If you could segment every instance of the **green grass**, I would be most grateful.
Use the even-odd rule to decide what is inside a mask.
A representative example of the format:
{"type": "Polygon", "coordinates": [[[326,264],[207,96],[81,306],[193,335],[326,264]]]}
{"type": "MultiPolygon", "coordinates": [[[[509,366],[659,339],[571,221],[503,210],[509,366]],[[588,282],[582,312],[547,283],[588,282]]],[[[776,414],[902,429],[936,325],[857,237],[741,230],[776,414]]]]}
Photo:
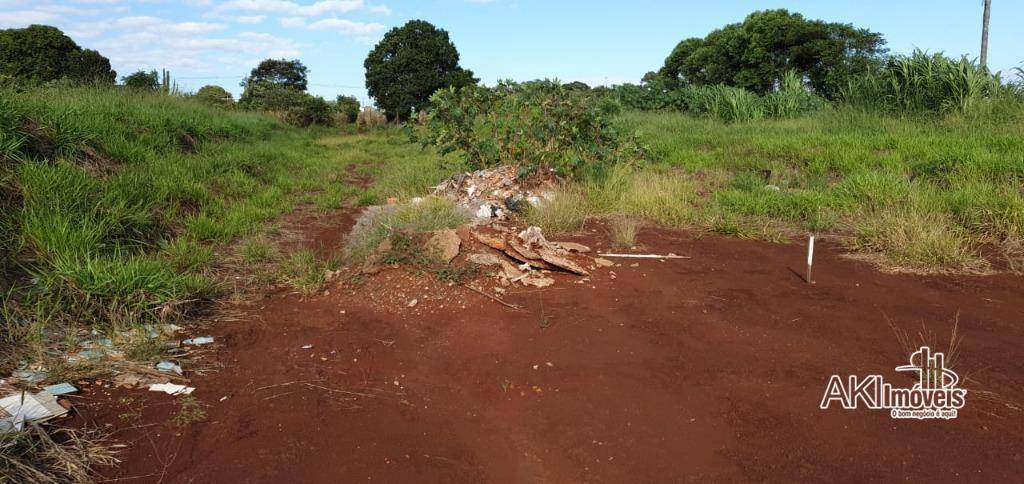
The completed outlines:
{"type": "Polygon", "coordinates": [[[577,229],[587,216],[631,215],[669,226],[700,227],[731,235],[777,239],[788,233],[813,232],[849,235],[851,248],[881,255],[890,267],[923,270],[972,271],[984,267],[983,246],[993,246],[1003,253],[1017,253],[1024,236],[1024,136],[1024,116],[992,118],[954,115],[938,118],[886,116],[853,109],[836,109],[797,119],[725,123],[673,113],[624,113],[619,120],[620,130],[637,132],[652,154],[651,164],[641,169],[616,168],[605,173],[592,173],[575,186],[563,189],[550,204],[530,215],[530,220],[554,231],[577,229]]]}
{"type": "Polygon", "coordinates": [[[0,92],[0,229],[0,271],[4,275],[0,288],[6,296],[1,330],[10,345],[44,341],[39,332],[51,335],[62,320],[85,326],[121,327],[166,319],[218,294],[218,280],[211,270],[217,249],[240,237],[255,234],[270,221],[300,204],[320,196],[322,208],[335,208],[353,200],[358,192],[347,181],[348,174],[337,149],[317,143],[326,131],[293,129],[262,115],[206,107],[182,98],[104,89],[76,88],[0,92]]]}

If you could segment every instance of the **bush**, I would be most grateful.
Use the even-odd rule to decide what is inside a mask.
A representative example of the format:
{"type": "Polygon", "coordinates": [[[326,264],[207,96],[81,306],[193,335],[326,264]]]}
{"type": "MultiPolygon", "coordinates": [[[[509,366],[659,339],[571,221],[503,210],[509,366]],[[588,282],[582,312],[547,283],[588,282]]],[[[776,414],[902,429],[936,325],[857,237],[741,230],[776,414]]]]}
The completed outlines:
{"type": "Polygon", "coordinates": [[[424,143],[438,146],[442,153],[459,152],[463,154],[468,165],[474,169],[503,165],[518,166],[521,177],[542,169],[550,169],[560,176],[569,175],[581,167],[608,162],[636,160],[643,155],[635,143],[621,141],[612,126],[608,115],[612,107],[588,93],[566,89],[556,81],[543,80],[519,84],[504,80],[493,88],[471,86],[460,89],[451,88],[439,91],[431,98],[430,118],[419,136],[424,143]]]}
{"type": "Polygon", "coordinates": [[[125,87],[132,89],[151,91],[155,91],[159,89],[161,85],[158,74],[155,70],[148,72],[140,70],[122,78],[122,82],[125,87]]]}
{"type": "Polygon", "coordinates": [[[345,119],[345,122],[351,123],[356,121],[360,111],[361,105],[357,98],[350,96],[339,95],[336,100],[336,107],[337,111],[342,114],[345,119]]]}
{"type": "Polygon", "coordinates": [[[305,92],[283,84],[264,82],[249,82],[239,100],[239,105],[247,109],[265,110],[276,113],[287,123],[303,127],[315,124],[331,124],[331,106],[322,97],[315,97],[305,92]]]}
{"type": "Polygon", "coordinates": [[[232,94],[220,86],[208,85],[199,89],[194,95],[195,99],[204,104],[214,106],[228,107],[234,104],[234,102],[232,94]]]}

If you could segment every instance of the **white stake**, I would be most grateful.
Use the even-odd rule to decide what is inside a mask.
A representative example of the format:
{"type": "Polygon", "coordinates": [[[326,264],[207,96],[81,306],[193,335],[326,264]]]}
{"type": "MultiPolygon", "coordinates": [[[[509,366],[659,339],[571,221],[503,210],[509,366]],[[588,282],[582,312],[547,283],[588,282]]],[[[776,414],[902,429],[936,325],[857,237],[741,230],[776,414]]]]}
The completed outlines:
{"type": "Polygon", "coordinates": [[[807,260],[806,281],[808,284],[812,283],[812,268],[813,262],[814,242],[815,238],[812,234],[809,240],[807,260]]]}

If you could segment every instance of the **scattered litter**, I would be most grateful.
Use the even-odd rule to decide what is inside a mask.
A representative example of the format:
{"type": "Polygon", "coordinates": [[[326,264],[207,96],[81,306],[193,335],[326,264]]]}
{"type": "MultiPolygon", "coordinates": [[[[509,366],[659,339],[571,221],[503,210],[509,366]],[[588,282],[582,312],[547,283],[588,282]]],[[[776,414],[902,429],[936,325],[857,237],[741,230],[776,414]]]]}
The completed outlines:
{"type": "Polygon", "coordinates": [[[478,218],[504,220],[509,212],[522,212],[528,205],[539,205],[549,195],[552,184],[550,180],[538,184],[534,190],[525,189],[521,184],[515,166],[501,166],[468,173],[459,173],[445,180],[435,187],[434,194],[451,200],[459,205],[475,212],[478,218]]]}
{"type": "Polygon", "coordinates": [[[61,406],[54,395],[44,390],[34,394],[19,392],[0,399],[0,432],[19,431],[23,429],[26,422],[42,422],[67,415],[69,410],[61,406]]]}
{"type": "Polygon", "coordinates": [[[74,386],[67,382],[47,386],[43,387],[45,391],[53,395],[61,395],[75,393],[79,390],[74,386]]]}
{"type": "Polygon", "coordinates": [[[40,382],[44,380],[48,377],[48,371],[44,369],[19,369],[21,370],[16,370],[10,375],[13,377],[27,382],[34,383],[40,382]]]}
{"type": "Polygon", "coordinates": [[[306,344],[301,347],[301,349],[312,349],[313,347],[313,345],[311,344],[306,344]]]}
{"type": "Polygon", "coordinates": [[[201,345],[210,344],[214,342],[214,337],[210,336],[203,336],[184,340],[182,343],[186,345],[201,345]]]}
{"type": "Polygon", "coordinates": [[[224,402],[224,401],[228,400],[229,397],[228,396],[224,396],[219,399],[220,402],[224,402]]]}
{"type": "Polygon", "coordinates": [[[172,372],[180,375],[184,374],[182,368],[177,364],[170,361],[164,361],[159,362],[155,365],[156,369],[163,372],[172,372]]]}
{"type": "Polygon", "coordinates": [[[636,258],[668,259],[690,259],[690,256],[682,256],[671,253],[666,255],[650,254],[624,254],[602,253],[597,255],[601,256],[599,257],[636,258]]]}
{"type": "Polygon", "coordinates": [[[161,383],[159,384],[153,384],[149,385],[149,391],[163,392],[172,395],[187,395],[192,393],[195,389],[195,388],[173,383],[161,383]]]}

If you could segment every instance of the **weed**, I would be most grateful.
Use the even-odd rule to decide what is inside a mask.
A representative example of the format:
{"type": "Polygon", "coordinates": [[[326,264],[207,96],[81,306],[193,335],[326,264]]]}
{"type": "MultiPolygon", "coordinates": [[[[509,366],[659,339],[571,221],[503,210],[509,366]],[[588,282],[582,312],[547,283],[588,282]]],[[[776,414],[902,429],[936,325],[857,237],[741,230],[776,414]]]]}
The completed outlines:
{"type": "Polygon", "coordinates": [[[192,395],[182,395],[177,398],[177,403],[179,407],[177,412],[171,419],[171,423],[177,426],[182,427],[200,422],[205,421],[207,417],[202,403],[192,395]]]}
{"type": "Polygon", "coordinates": [[[640,221],[625,215],[618,215],[609,218],[609,234],[610,238],[615,245],[621,247],[631,247],[635,245],[637,233],[640,227],[640,221]]]}

